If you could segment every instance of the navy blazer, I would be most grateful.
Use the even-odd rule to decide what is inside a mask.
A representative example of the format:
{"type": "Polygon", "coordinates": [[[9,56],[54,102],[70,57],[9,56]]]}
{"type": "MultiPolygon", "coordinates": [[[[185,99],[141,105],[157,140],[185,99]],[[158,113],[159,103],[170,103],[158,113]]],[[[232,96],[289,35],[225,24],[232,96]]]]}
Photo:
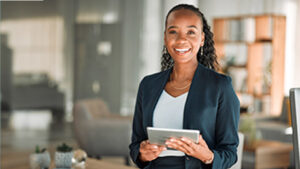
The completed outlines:
{"type": "MultiPolygon", "coordinates": [[[[186,169],[202,169],[206,168],[221,169],[230,168],[237,160],[237,147],[239,143],[238,135],[239,111],[239,101],[232,87],[230,77],[220,74],[199,64],[194,75],[185,104],[184,110],[183,129],[190,129],[199,130],[208,146],[214,153],[214,159],[212,164],[208,165],[204,164],[201,160],[186,155],[185,166],[186,169]]],[[[131,157],[139,168],[151,168],[153,161],[149,162],[142,162],[139,158],[139,150],[141,141],[148,139],[146,128],[149,126],[153,127],[153,112],[161,94],[169,78],[172,68],[146,77],[141,82],[138,91],[133,122],[132,139],[129,147],[131,157]]]]}

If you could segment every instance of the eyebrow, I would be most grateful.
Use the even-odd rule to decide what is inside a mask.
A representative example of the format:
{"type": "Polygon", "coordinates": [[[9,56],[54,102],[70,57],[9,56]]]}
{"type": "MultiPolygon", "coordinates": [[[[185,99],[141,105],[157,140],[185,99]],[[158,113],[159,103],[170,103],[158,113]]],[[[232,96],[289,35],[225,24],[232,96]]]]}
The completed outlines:
{"type": "MultiPolygon", "coordinates": [[[[198,29],[195,25],[192,25],[188,26],[188,28],[194,28],[198,29]]],[[[172,26],[168,27],[168,30],[174,28],[179,28],[176,26],[172,26]]]]}

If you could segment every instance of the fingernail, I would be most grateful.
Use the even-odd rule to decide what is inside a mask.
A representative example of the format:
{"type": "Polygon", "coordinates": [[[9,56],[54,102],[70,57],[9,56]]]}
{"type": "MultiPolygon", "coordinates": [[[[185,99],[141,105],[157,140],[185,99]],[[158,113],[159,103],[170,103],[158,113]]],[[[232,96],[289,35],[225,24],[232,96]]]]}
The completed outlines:
{"type": "Polygon", "coordinates": [[[171,142],[176,141],[174,139],[170,139],[171,142]]]}
{"type": "Polygon", "coordinates": [[[167,150],[168,149],[164,147],[163,150],[167,150]]]}
{"type": "Polygon", "coordinates": [[[185,141],[184,137],[183,139],[182,137],[181,140],[185,141]]]}
{"type": "Polygon", "coordinates": [[[158,147],[159,146],[155,146],[153,147],[157,149],[158,147]]]}
{"type": "Polygon", "coordinates": [[[167,145],[171,143],[168,141],[164,144],[168,144],[167,145]]]}

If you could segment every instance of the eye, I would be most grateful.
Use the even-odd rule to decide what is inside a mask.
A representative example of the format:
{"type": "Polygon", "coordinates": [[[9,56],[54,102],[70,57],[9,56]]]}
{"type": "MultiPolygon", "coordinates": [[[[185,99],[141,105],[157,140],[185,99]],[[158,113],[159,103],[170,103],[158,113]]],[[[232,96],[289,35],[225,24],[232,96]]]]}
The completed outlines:
{"type": "Polygon", "coordinates": [[[187,32],[187,34],[192,35],[196,34],[195,33],[195,32],[190,30],[190,31],[187,32]]]}
{"type": "Polygon", "coordinates": [[[176,31],[175,30],[171,30],[170,29],[169,34],[176,34],[176,31]]]}

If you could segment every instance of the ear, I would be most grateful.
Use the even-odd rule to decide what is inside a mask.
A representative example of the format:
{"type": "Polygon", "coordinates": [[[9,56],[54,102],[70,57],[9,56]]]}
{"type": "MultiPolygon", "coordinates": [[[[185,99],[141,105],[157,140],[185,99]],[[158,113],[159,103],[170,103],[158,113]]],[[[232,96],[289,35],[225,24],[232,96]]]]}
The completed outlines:
{"type": "Polygon", "coordinates": [[[206,33],[202,32],[201,37],[201,46],[204,46],[205,38],[205,34],[206,33]]]}

